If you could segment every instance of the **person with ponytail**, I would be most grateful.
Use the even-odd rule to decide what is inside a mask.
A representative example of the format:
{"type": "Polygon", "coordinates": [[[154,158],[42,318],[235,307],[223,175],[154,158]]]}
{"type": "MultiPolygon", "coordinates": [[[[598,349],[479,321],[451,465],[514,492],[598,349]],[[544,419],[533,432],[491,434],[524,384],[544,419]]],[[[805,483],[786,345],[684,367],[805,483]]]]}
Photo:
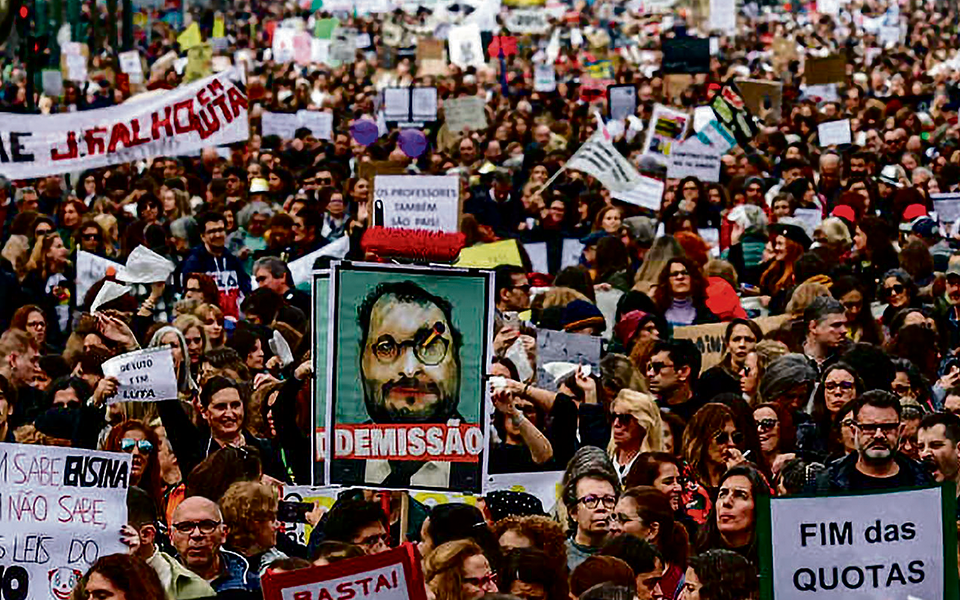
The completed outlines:
{"type": "Polygon", "coordinates": [[[657,547],[664,560],[664,570],[660,582],[661,591],[669,598],[675,597],[673,593],[679,587],[687,566],[689,541],[686,529],[681,523],[677,521],[670,500],[663,492],[652,486],[637,486],[625,491],[616,505],[610,527],[611,535],[632,535],[648,541],[657,547]]]}

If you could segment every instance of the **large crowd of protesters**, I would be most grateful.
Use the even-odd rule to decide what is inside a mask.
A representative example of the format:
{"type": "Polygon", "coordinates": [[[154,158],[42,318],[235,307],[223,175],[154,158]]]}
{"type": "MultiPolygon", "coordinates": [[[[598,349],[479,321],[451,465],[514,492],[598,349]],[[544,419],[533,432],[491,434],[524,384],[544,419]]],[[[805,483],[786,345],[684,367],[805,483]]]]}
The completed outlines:
{"type": "MultiPolygon", "coordinates": [[[[73,589],[76,599],[260,598],[260,576],[377,553],[405,542],[417,542],[429,598],[759,600],[757,505],[761,496],[888,490],[960,480],[960,235],[941,197],[960,188],[960,109],[957,10],[945,3],[852,0],[831,11],[816,4],[738,5],[736,29],[718,38],[708,71],[677,81],[659,69],[662,40],[711,32],[699,5],[652,9],[645,2],[594,1],[525,8],[550,13],[546,33],[517,35],[519,53],[491,57],[486,65],[418,75],[416,40],[488,8],[486,3],[338,15],[342,26],[370,36],[351,64],[275,63],[270,39],[278,23],[293,21],[310,31],[325,13],[278,2],[231,3],[221,12],[192,3],[189,16],[207,39],[216,19],[225,24],[226,57],[245,49],[250,140],[188,156],[168,156],[38,179],[0,178],[0,436],[9,443],[67,446],[133,454],[124,553],[100,557],[73,589]],[[364,163],[390,161],[409,173],[459,177],[466,247],[516,238],[523,265],[497,266],[493,375],[499,378],[489,452],[490,473],[562,472],[558,499],[497,490],[472,504],[404,505],[403,491],[343,490],[331,509],[306,514],[312,533],[300,544],[277,519],[281,486],[314,484],[311,410],[314,348],[309,332],[315,301],[293,279],[288,264],[345,237],[348,260],[381,261],[360,245],[371,216],[372,180],[360,176],[364,163]],[[780,106],[761,105],[758,135],[723,154],[718,182],[668,179],[665,167],[644,155],[645,128],[657,103],[692,113],[735,78],[782,83],[780,106]],[[644,175],[666,181],[657,210],[616,200],[601,182],[584,173],[561,167],[599,126],[609,127],[615,148],[644,175]],[[366,145],[351,126],[378,117],[381,89],[399,85],[437,86],[440,118],[423,126],[428,150],[411,159],[395,127],[366,145]],[[172,347],[180,399],[155,403],[110,403],[119,383],[100,368],[112,356],[151,346],[172,347]],[[90,309],[111,274],[77,295],[77,254],[81,251],[122,263],[142,245],[177,265],[167,282],[139,287],[90,309]],[[577,368],[549,385],[522,373],[508,353],[516,343],[535,365],[538,332],[550,329],[606,337],[599,369],[577,368]],[[581,86],[587,64],[612,59],[616,83],[636,85],[638,108],[630,120],[602,123],[607,99],[581,86]],[[330,140],[299,128],[291,139],[259,134],[263,112],[330,111],[335,117],[330,140]],[[474,95],[484,99],[487,125],[452,133],[443,122],[443,102],[474,95]],[[829,55],[844,57],[847,75],[835,84],[807,86],[806,60],[829,55]],[[674,331],[722,323],[722,357],[704,368],[705,349],[674,331]],[[852,144],[821,146],[818,123],[850,119],[852,144]],[[523,245],[546,243],[548,272],[536,272],[523,245]],[[556,90],[536,91],[535,65],[553,64],[556,90]],[[269,343],[278,332],[296,359],[285,367],[269,343]],[[566,239],[584,244],[575,264],[561,264],[566,239]],[[600,298],[614,298],[615,310],[604,310],[600,298]]],[[[67,82],[59,98],[37,90],[38,114],[82,111],[121,104],[129,96],[101,74],[117,59],[102,31],[91,33],[89,82],[67,82]]],[[[159,93],[180,86],[182,74],[173,64],[151,68],[178,44],[165,10],[154,10],[134,38],[146,66],[144,88],[159,93]]],[[[24,66],[8,57],[3,64],[0,111],[28,113],[24,66]]],[[[512,8],[504,7],[483,46],[498,34],[512,8]]],[[[107,17],[85,6],[84,23],[107,17]]]]}

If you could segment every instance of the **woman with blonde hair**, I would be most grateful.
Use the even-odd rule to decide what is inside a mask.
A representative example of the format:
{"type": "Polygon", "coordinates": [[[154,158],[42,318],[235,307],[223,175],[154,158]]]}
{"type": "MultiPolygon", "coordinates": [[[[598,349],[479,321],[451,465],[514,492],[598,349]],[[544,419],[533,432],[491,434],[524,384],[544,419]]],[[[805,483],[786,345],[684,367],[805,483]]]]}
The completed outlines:
{"type": "Polygon", "coordinates": [[[608,448],[608,453],[621,481],[625,478],[637,457],[643,452],[662,452],[663,426],[658,406],[651,395],[623,388],[614,400],[611,413],[612,425],[611,439],[608,448]]]}
{"type": "Polygon", "coordinates": [[[262,575],[274,560],[287,558],[286,554],[277,549],[277,532],[280,526],[277,519],[278,497],[276,488],[258,481],[239,481],[231,484],[219,502],[227,532],[226,544],[228,548],[244,556],[252,568],[262,575]]]}
{"type": "Polygon", "coordinates": [[[203,322],[197,317],[191,314],[179,315],[172,324],[182,333],[187,345],[189,360],[189,367],[192,374],[196,379],[199,375],[200,364],[203,353],[209,350],[206,336],[206,332],[203,322]]]}
{"type": "Polygon", "coordinates": [[[104,243],[105,251],[108,257],[112,257],[118,255],[119,228],[117,218],[111,214],[104,213],[94,216],[93,221],[99,225],[104,235],[104,243]]]}
{"type": "Polygon", "coordinates": [[[224,316],[222,310],[218,306],[207,303],[203,303],[196,308],[192,313],[201,321],[206,334],[207,346],[207,350],[215,349],[223,346],[225,341],[224,316]]]}
{"type": "Polygon", "coordinates": [[[54,345],[62,344],[62,338],[69,329],[71,308],[76,306],[75,291],[75,272],[69,258],[70,252],[58,234],[52,233],[38,237],[26,267],[27,273],[23,281],[23,288],[29,298],[42,308],[47,317],[47,340],[54,345]]]}
{"type": "Polygon", "coordinates": [[[444,543],[428,554],[424,562],[424,571],[425,583],[434,596],[434,600],[475,600],[489,593],[498,593],[496,575],[479,545],[472,540],[462,539],[444,543]]]}
{"type": "Polygon", "coordinates": [[[757,343],[754,348],[746,357],[740,371],[740,383],[741,391],[745,400],[752,405],[757,403],[759,383],[762,379],[768,365],[776,359],[789,353],[788,347],[781,341],[770,339],[764,339],[757,343]]]}

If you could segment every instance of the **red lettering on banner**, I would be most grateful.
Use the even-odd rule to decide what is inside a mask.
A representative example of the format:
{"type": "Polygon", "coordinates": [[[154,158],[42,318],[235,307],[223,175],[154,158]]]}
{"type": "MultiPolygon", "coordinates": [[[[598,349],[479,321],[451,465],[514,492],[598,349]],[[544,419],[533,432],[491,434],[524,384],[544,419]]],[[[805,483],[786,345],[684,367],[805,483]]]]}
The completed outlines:
{"type": "Polygon", "coordinates": [[[225,92],[222,84],[219,79],[215,79],[209,84],[207,88],[212,94],[216,95],[225,92]]]}
{"type": "Polygon", "coordinates": [[[327,590],[326,588],[321,588],[317,598],[319,599],[317,600],[333,600],[332,596],[330,594],[327,590]]]}
{"type": "Polygon", "coordinates": [[[228,124],[232,122],[234,118],[227,104],[226,96],[222,95],[215,98],[212,102],[213,106],[220,108],[222,113],[228,124]]]}
{"type": "Polygon", "coordinates": [[[353,588],[351,582],[343,582],[337,586],[336,590],[339,595],[337,600],[351,600],[356,596],[356,592],[353,588]]]}
{"type": "Polygon", "coordinates": [[[312,596],[311,592],[307,591],[303,591],[299,592],[295,592],[293,596],[293,600],[311,600],[312,596]]]}
{"type": "Polygon", "coordinates": [[[207,96],[207,89],[203,88],[198,93],[196,97],[199,102],[202,106],[206,106],[210,100],[207,96]]]}
{"type": "Polygon", "coordinates": [[[87,154],[91,156],[97,154],[101,154],[105,152],[105,140],[98,135],[105,134],[107,130],[103,127],[95,127],[84,132],[84,140],[87,145],[87,154]]]}
{"type": "Polygon", "coordinates": [[[362,585],[364,595],[369,595],[370,591],[369,590],[369,583],[373,581],[371,577],[366,577],[368,578],[361,579],[355,582],[362,585]]]}
{"type": "Polygon", "coordinates": [[[354,459],[407,460],[421,461],[464,462],[477,463],[484,445],[482,429],[476,424],[461,424],[455,427],[442,424],[360,424],[354,425],[338,424],[334,433],[336,458],[354,459]]]}
{"type": "Polygon", "coordinates": [[[168,106],[164,108],[164,113],[165,117],[161,119],[158,113],[154,112],[152,115],[152,137],[154,141],[160,138],[160,128],[163,127],[165,129],[167,137],[172,137],[174,133],[172,122],[172,108],[168,106]]]}
{"type": "Polygon", "coordinates": [[[377,584],[374,593],[380,593],[381,589],[386,588],[387,590],[392,589],[386,577],[382,574],[380,574],[377,580],[377,584]]]}
{"type": "Polygon", "coordinates": [[[67,133],[67,153],[62,153],[55,147],[51,149],[51,161],[76,159],[79,155],[79,149],[76,137],[76,133],[73,130],[67,133]]]}
{"type": "Polygon", "coordinates": [[[241,108],[246,110],[248,106],[246,97],[235,87],[232,87],[227,90],[227,94],[230,104],[230,105],[235,117],[239,116],[241,108]]]}
{"type": "Polygon", "coordinates": [[[122,144],[125,148],[130,147],[130,134],[129,130],[125,124],[121,122],[114,123],[112,130],[108,150],[111,153],[115,152],[119,144],[122,144]]]}
{"type": "Polygon", "coordinates": [[[220,121],[212,107],[208,107],[200,111],[198,124],[195,128],[198,132],[201,139],[206,139],[217,133],[220,129],[220,121]]]}
{"type": "Polygon", "coordinates": [[[136,146],[148,143],[151,141],[149,138],[140,138],[140,123],[138,119],[134,118],[131,123],[132,133],[132,137],[130,142],[130,146],[136,146]]]}
{"type": "Polygon", "coordinates": [[[190,99],[175,103],[173,110],[173,123],[177,134],[186,134],[194,130],[197,122],[196,118],[196,114],[193,107],[193,99],[190,99]],[[180,112],[185,109],[187,112],[187,124],[183,125],[180,118],[180,112]]]}

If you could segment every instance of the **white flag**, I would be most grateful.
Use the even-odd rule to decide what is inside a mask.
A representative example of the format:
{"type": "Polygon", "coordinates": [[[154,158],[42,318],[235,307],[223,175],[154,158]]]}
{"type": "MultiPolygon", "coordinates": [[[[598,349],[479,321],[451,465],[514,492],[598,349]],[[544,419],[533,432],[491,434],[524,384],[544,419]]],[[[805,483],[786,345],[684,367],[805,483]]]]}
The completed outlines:
{"type": "Polygon", "coordinates": [[[635,188],[641,181],[641,177],[632,164],[618,152],[611,142],[606,138],[602,129],[598,129],[577,151],[566,164],[565,168],[581,171],[589,174],[596,178],[611,192],[626,192],[635,188]]]}

